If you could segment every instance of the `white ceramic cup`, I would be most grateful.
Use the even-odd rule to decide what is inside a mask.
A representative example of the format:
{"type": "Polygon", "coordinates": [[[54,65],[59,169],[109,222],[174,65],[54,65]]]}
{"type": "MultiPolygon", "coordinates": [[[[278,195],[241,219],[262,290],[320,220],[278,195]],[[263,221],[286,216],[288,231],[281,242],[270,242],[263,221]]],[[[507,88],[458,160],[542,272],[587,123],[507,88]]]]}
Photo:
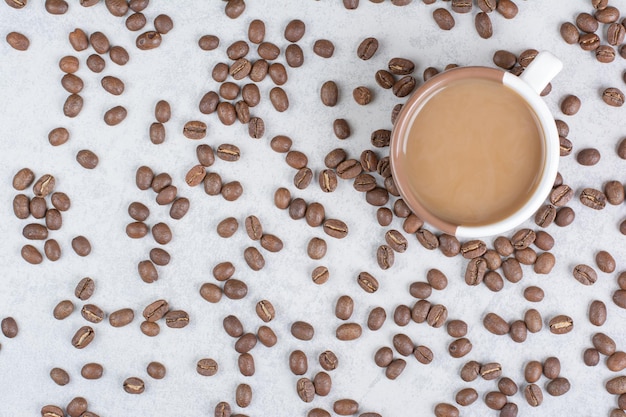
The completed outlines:
{"type": "Polygon", "coordinates": [[[519,77],[499,69],[484,67],[462,67],[449,70],[430,78],[412,94],[403,107],[396,120],[392,133],[390,145],[390,159],[393,176],[400,195],[415,214],[427,223],[446,233],[464,238],[491,236],[501,234],[518,226],[534,214],[545,201],[553,185],[557,172],[560,153],[559,138],[554,119],[549,109],[539,94],[562,68],[562,62],[549,52],[542,50],[519,77]],[[458,224],[452,221],[439,218],[437,214],[426,209],[415,194],[411,190],[407,176],[407,162],[403,155],[409,132],[416,114],[420,110],[427,95],[452,81],[466,78],[481,78],[500,82],[514,91],[525,100],[536,116],[542,133],[544,150],[543,170],[535,190],[521,207],[507,217],[488,224],[477,226],[458,224]]]}

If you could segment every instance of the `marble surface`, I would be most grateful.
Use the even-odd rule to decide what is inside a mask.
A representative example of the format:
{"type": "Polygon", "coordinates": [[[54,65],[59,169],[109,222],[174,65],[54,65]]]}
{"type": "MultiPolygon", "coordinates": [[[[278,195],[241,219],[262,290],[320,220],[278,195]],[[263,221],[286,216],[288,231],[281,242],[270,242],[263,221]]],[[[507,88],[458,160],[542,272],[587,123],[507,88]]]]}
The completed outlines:
{"type": "MultiPolygon", "coordinates": [[[[619,350],[626,350],[626,312],[611,301],[626,253],[618,225],[626,216],[623,204],[596,211],[581,205],[577,196],[584,187],[602,188],[607,180],[624,181],[624,163],[614,150],[623,136],[623,109],[606,106],[599,95],[606,86],[622,87],[623,60],[600,65],[592,54],[562,42],[558,26],[590,8],[588,1],[518,1],[519,15],[511,21],[493,13],[494,37],[485,41],[476,34],[472,14],[455,15],[456,25],[449,33],[439,30],[431,17],[435,7],[451,7],[447,1],[428,6],[417,0],[404,8],[362,0],[358,10],[346,11],[340,1],[249,0],[244,15],[234,20],[225,17],[221,1],[152,1],[145,12],[150,30],[158,13],[170,14],[175,25],[157,50],[139,52],[133,44],[137,35],[125,29],[124,19],[110,16],[103,3],[85,9],[73,1],[67,15],[51,16],[38,0],[19,11],[0,4],[0,150],[0,202],[0,317],[14,316],[21,330],[14,340],[0,335],[0,416],[33,416],[46,404],[64,405],[78,395],[89,399],[89,409],[101,416],[211,416],[218,401],[229,401],[237,412],[252,416],[304,416],[313,406],[331,410],[334,400],[351,397],[360,403],[359,412],[374,411],[387,417],[432,415],[437,402],[453,403],[456,391],[471,385],[482,399],[460,411],[463,416],[499,415],[485,406],[483,395],[498,388],[495,381],[462,382],[458,371],[467,360],[502,363],[504,374],[524,387],[523,368],[528,361],[557,356],[573,388],[561,398],[545,394],[542,406],[532,409],[519,392],[511,398],[522,416],[606,416],[618,401],[603,386],[614,374],[606,368],[603,357],[595,369],[583,365],[582,354],[597,331],[613,337],[619,350]],[[561,159],[560,173],[577,194],[570,204],[577,218],[568,228],[547,227],[555,239],[556,266],[549,275],[538,275],[525,265],[523,280],[494,293],[484,286],[468,287],[463,278],[467,261],[426,250],[410,235],[408,248],[388,271],[380,270],[374,258],[388,228],[402,229],[400,218],[384,229],[376,221],[376,210],[345,180],[334,193],[324,194],[315,183],[303,191],[293,187],[294,170],[268,145],[271,138],[282,133],[293,138],[293,148],[305,153],[316,176],[322,168],[325,153],[342,146],[352,158],[369,148],[371,131],[391,128],[390,111],[401,100],[376,85],[373,74],[396,55],[414,60],[418,79],[428,66],[491,65],[494,52],[503,48],[518,54],[528,48],[550,50],[564,62],[564,70],[554,79],[552,93],[544,98],[555,116],[568,122],[574,153],[561,159]],[[284,49],[283,29],[291,19],[300,18],[306,23],[306,34],[299,43],[306,56],[302,68],[288,68],[289,110],[279,114],[268,100],[271,79],[259,83],[263,100],[251,113],[266,120],[266,133],[259,141],[250,138],[244,125],[222,126],[215,115],[202,115],[196,106],[204,93],[219,87],[209,76],[214,63],[227,60],[225,49],[230,43],[247,37],[247,26],[255,17],[266,21],[267,39],[284,49]],[[58,189],[72,198],[72,208],[63,215],[63,227],[49,235],[59,241],[64,253],[59,261],[29,266],[20,256],[22,229],[30,220],[18,220],[12,213],[12,176],[25,165],[38,175],[54,174],[58,189]],[[450,319],[466,320],[473,349],[465,358],[453,359],[446,351],[452,339],[444,329],[412,323],[401,329],[390,320],[397,305],[415,303],[407,289],[412,281],[425,281],[429,268],[439,268],[450,280],[445,291],[433,291],[429,301],[447,306],[450,319]],[[234,163],[217,160],[211,171],[219,172],[225,181],[240,180],[245,194],[234,203],[185,185],[184,174],[196,163],[195,150],[198,143],[239,145],[242,159],[234,163]],[[141,282],[136,266],[156,244],[150,236],[135,241],[126,236],[127,208],[135,200],[150,206],[149,224],[168,222],[175,236],[165,248],[172,256],[171,264],[159,268],[159,280],[151,285],[141,282]],[[252,353],[256,362],[256,375],[244,378],[238,371],[234,340],[224,333],[221,320],[230,313],[238,316],[250,333],[263,324],[254,311],[257,300],[270,299],[278,312],[271,326],[280,340],[273,349],[257,344],[252,353]],[[513,322],[531,307],[539,310],[545,321],[559,313],[573,317],[574,331],[556,336],[544,328],[520,344],[485,331],[481,318],[492,311],[513,322]],[[124,328],[113,328],[106,321],[95,325],[96,338],[86,349],[78,350],[69,343],[75,331],[87,323],[78,312],[84,303],[73,296],[75,284],[86,275],[96,280],[96,290],[90,301],[108,313],[127,306],[135,311],[135,320],[124,328]],[[273,206],[273,192],[286,186],[294,196],[323,203],[327,216],[344,220],[351,230],[347,238],[338,241],[273,206]],[[289,371],[288,356],[296,348],[307,353],[309,379],[321,370],[317,355],[329,348],[338,355],[340,366],[332,373],[332,392],[307,404],[299,399],[295,388],[298,378],[289,371]],[[122,68],[108,61],[102,74],[93,74],[84,64],[92,49],[77,54],[68,43],[68,33],[78,26],[88,33],[100,31],[130,52],[130,62],[122,68]],[[142,164],[171,175],[180,195],[191,199],[190,212],[179,222],[169,219],[168,208],[156,205],[153,191],[139,191],[134,183],[135,170],[142,164]],[[372,362],[375,350],[390,345],[398,332],[433,350],[436,359],[427,366],[408,356],[405,372],[393,382],[372,362]],[[228,260],[236,265],[236,277],[249,285],[246,299],[207,303],[198,294],[202,282],[216,282],[210,271],[217,263],[228,260]],[[159,336],[150,338],[140,333],[141,313],[146,304],[161,298],[190,314],[190,324],[184,329],[161,328],[159,336]],[[279,253],[264,252],[266,268],[255,273],[244,262],[243,249],[257,245],[243,231],[244,217],[254,214],[261,220],[265,231],[281,237],[285,248],[279,253]],[[85,81],[83,112],[73,120],[63,116],[62,107],[67,94],[60,85],[59,58],[75,54],[82,62],[77,75],[85,81]],[[336,340],[334,331],[342,322],[334,316],[335,301],[346,293],[356,301],[352,320],[364,326],[363,337],[349,343],[336,340]],[[617,260],[616,273],[601,273],[595,285],[583,286],[572,277],[572,268],[581,262],[595,267],[595,253],[607,249],[617,260]],[[155,146],[147,138],[155,103],[164,98],[173,106],[165,143],[155,146]],[[321,106],[319,87],[328,79],[338,83],[341,97],[335,108],[321,106]],[[599,329],[588,322],[587,307],[596,299],[606,302],[609,320],[599,329]],[[208,124],[208,136],[200,142],[182,136],[184,123],[198,118],[208,124]],[[370,61],[358,60],[355,51],[362,38],[378,37],[380,48],[370,61]],[[305,249],[312,236],[326,239],[329,253],[320,261],[309,260],[305,249]],[[366,330],[367,315],[374,306],[384,306],[389,319],[380,331],[366,330]],[[603,157],[595,167],[583,167],[575,161],[576,152],[589,146],[599,149],[603,157]],[[241,227],[231,239],[218,238],[215,226],[228,215],[238,218],[241,227]],[[312,341],[298,341],[289,332],[295,320],[306,320],[316,328],[312,341]],[[13,51],[3,39],[10,30],[26,34],[32,43],[26,52],[13,51]],[[119,98],[106,93],[99,84],[103,75],[118,76],[127,88],[119,98]],[[558,103],[569,93],[581,97],[583,106],[575,117],[561,114],[558,103]],[[108,127],[101,116],[114,105],[126,106],[129,116],[118,126],[108,127]],[[355,282],[360,271],[370,271],[381,284],[378,292],[367,295],[355,282]],[[252,403],[246,410],[235,406],[235,387],[247,382],[254,391],[252,403]],[[74,157],[80,149],[92,149],[101,161],[91,172],[79,166],[74,157]],[[64,298],[72,300],[78,310],[62,322],[51,317],[54,306],[64,298]],[[88,258],[77,257],[69,243],[77,234],[86,236],[94,247],[88,258]],[[54,148],[46,141],[49,130],[65,126],[72,133],[68,143],[54,148]],[[313,55],[313,42],[326,37],[337,46],[331,60],[313,55]],[[79,371],[87,362],[100,362],[106,371],[100,380],[83,380],[79,371]],[[220,366],[214,377],[201,377],[194,369],[200,358],[214,358],[220,366]],[[147,387],[142,395],[129,395],[121,388],[125,377],[142,377],[147,387]],[[362,107],[353,102],[351,90],[360,85],[371,87],[375,99],[362,107]],[[353,134],[342,142],[332,134],[332,120],[345,117],[353,134]],[[196,42],[204,33],[220,36],[220,47],[210,53],[199,49],[196,42]],[[330,280],[320,287],[311,282],[310,271],[320,264],[330,268],[330,280]],[[149,361],[161,361],[167,368],[167,377],[156,381],[145,373],[149,361]],[[532,304],[523,298],[523,289],[536,284],[545,290],[545,300],[532,304]],[[54,366],[66,369],[72,381],[64,387],[54,384],[48,374],[54,366]]],[[[538,383],[543,389],[548,380],[544,377],[538,383]]],[[[531,218],[524,226],[536,228],[531,218]]]]}

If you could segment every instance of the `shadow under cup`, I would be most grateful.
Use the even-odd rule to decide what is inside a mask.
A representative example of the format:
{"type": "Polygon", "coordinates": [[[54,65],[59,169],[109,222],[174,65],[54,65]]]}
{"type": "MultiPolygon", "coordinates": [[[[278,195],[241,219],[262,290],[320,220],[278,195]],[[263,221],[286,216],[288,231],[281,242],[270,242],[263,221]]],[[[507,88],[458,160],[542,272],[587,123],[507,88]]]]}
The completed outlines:
{"type": "Polygon", "coordinates": [[[462,237],[479,237],[495,235],[514,228],[531,216],[545,200],[556,176],[558,160],[558,135],[551,113],[541,98],[526,82],[511,74],[497,69],[484,67],[464,67],[449,70],[430,79],[415,92],[404,105],[393,128],[390,153],[392,172],[397,187],[402,197],[415,214],[426,222],[446,233],[462,237]]]}

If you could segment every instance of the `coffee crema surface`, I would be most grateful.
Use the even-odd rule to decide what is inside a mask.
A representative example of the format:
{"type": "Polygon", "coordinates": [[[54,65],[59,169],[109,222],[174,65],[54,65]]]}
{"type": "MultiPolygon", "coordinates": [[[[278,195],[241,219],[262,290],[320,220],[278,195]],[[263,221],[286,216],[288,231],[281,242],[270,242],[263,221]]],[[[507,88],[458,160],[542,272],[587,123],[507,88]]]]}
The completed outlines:
{"type": "Polygon", "coordinates": [[[478,78],[471,78],[448,82],[424,99],[409,128],[404,153],[406,159],[407,175],[411,189],[425,208],[440,219],[454,224],[466,226],[480,226],[501,220],[514,213],[526,203],[538,185],[542,174],[545,155],[543,133],[536,115],[532,109],[520,95],[500,82],[478,78]]]}

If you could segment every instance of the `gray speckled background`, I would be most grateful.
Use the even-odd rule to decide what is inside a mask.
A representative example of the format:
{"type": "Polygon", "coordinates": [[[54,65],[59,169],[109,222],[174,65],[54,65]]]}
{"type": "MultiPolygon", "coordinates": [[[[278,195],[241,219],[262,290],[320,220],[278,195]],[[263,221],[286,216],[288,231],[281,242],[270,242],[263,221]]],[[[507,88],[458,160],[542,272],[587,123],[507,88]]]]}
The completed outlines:
{"type": "MultiPolygon", "coordinates": [[[[453,402],[456,391],[470,385],[482,395],[498,388],[495,381],[462,382],[458,371],[467,360],[502,363],[503,373],[523,387],[523,365],[557,355],[573,388],[563,397],[545,396],[541,407],[530,408],[520,393],[509,399],[518,404],[521,416],[606,416],[618,401],[603,388],[612,374],[602,362],[591,370],[582,363],[582,353],[598,330],[614,338],[619,350],[626,350],[625,312],[611,301],[626,253],[618,225],[626,215],[623,205],[598,212],[583,206],[576,197],[583,187],[602,188],[606,180],[624,180],[624,163],[614,151],[623,133],[624,110],[604,105],[599,93],[608,86],[622,87],[623,59],[600,65],[591,54],[561,41],[559,24],[591,9],[588,1],[518,1],[520,12],[512,21],[492,13],[494,37],[484,41],[475,33],[472,15],[455,15],[457,24],[449,33],[439,30],[430,16],[436,7],[450,7],[446,1],[429,6],[417,1],[404,8],[362,0],[358,10],[346,11],[340,1],[249,0],[245,13],[235,21],[224,16],[222,1],[153,1],[145,12],[150,30],[154,16],[167,12],[176,25],[156,51],[138,51],[123,19],[110,16],[103,3],[86,9],[73,2],[66,16],[49,16],[39,1],[31,0],[23,11],[0,5],[0,37],[15,29],[31,39],[29,51],[19,53],[0,40],[0,179],[0,237],[0,317],[15,316],[21,331],[14,340],[0,336],[0,416],[33,416],[46,404],[66,405],[75,395],[87,397],[92,411],[102,416],[206,416],[221,399],[234,405],[234,388],[242,381],[253,386],[254,398],[244,415],[302,416],[313,407],[331,408],[337,398],[355,398],[361,411],[376,411],[387,417],[431,415],[436,402],[453,402]],[[293,138],[293,148],[305,152],[316,175],[323,167],[323,155],[339,146],[357,159],[374,129],[391,128],[389,112],[401,100],[376,85],[373,74],[396,55],[415,60],[419,78],[427,66],[492,65],[493,52],[503,48],[518,54],[528,48],[549,49],[566,64],[546,99],[555,116],[568,122],[575,153],[561,160],[560,173],[577,194],[570,204],[576,213],[575,222],[565,230],[553,225],[546,230],[555,237],[556,266],[548,276],[537,275],[525,266],[523,280],[495,294],[483,286],[469,288],[463,279],[466,261],[426,250],[410,235],[408,252],[396,255],[395,267],[381,272],[374,258],[386,230],[376,223],[375,211],[348,181],[341,181],[336,192],[325,195],[314,182],[307,190],[296,190],[292,182],[294,172],[269,146],[270,138],[281,133],[293,138]],[[256,17],[266,21],[267,39],[285,50],[284,27],[292,19],[301,18],[308,27],[300,44],[305,54],[305,66],[288,70],[289,111],[279,115],[268,101],[271,79],[260,83],[263,100],[251,113],[264,118],[267,128],[262,140],[249,139],[245,125],[222,126],[215,115],[201,115],[196,106],[204,93],[218,87],[209,74],[215,62],[226,61],[225,46],[247,36],[248,23],[256,17]],[[389,319],[381,331],[366,331],[358,341],[340,342],[333,337],[340,320],[333,315],[336,299],[346,293],[356,300],[353,320],[365,326],[369,310],[382,305],[390,318],[396,305],[415,303],[407,288],[412,281],[424,281],[429,268],[440,268],[450,280],[445,291],[434,291],[429,301],[447,305],[449,317],[466,320],[473,349],[464,359],[451,359],[446,348],[452,340],[443,328],[435,329],[421,323],[399,328],[389,319]],[[13,216],[11,178],[23,166],[57,177],[57,188],[72,197],[72,208],[63,215],[63,228],[50,234],[61,243],[63,255],[59,262],[30,266],[20,258],[24,222],[13,216]],[[208,123],[207,144],[234,143],[242,149],[242,159],[235,164],[217,160],[213,168],[227,181],[240,180],[246,191],[232,204],[184,184],[184,175],[194,164],[197,143],[182,136],[183,123],[197,118],[208,123]],[[106,322],[93,325],[97,336],[89,347],[78,351],[69,344],[73,333],[85,323],[78,311],[62,322],[52,318],[52,308],[65,297],[83,306],[73,295],[74,285],[84,276],[94,277],[97,290],[90,301],[109,312],[128,306],[136,312],[135,322],[124,328],[113,328],[106,322]],[[166,220],[175,234],[167,249],[173,257],[170,265],[159,268],[160,280],[148,286],[137,277],[136,266],[155,244],[151,237],[132,241],[125,234],[130,202],[139,200],[151,207],[150,224],[166,220]],[[271,350],[259,344],[253,350],[257,373],[249,379],[238,374],[234,341],[221,329],[223,316],[237,314],[248,332],[263,324],[253,311],[256,301],[270,299],[278,312],[272,324],[280,342],[271,350]],[[574,318],[574,332],[557,337],[545,328],[522,344],[487,332],[480,323],[487,312],[495,312],[512,322],[530,308],[537,308],[546,320],[560,313],[574,318]],[[340,368],[332,372],[332,392],[305,405],[295,392],[296,377],[288,369],[288,355],[295,348],[308,354],[310,379],[321,369],[316,357],[328,348],[339,356],[340,368]],[[347,239],[335,240],[273,206],[274,189],[288,186],[293,196],[323,203],[328,217],[344,219],[351,230],[347,239]],[[74,53],[67,40],[68,33],[78,26],[88,32],[101,31],[130,52],[131,60],[124,68],[108,62],[103,74],[93,74],[83,63],[92,50],[74,53]],[[391,382],[373,362],[374,352],[400,331],[435,351],[434,363],[425,366],[410,357],[403,375],[391,382]],[[156,205],[152,191],[138,191],[133,175],[140,164],[171,174],[180,194],[192,200],[190,212],[180,221],[169,220],[168,209],[156,205]],[[202,282],[213,282],[212,266],[227,259],[237,266],[236,276],[249,284],[247,299],[208,304],[197,293],[202,282]],[[265,253],[266,268],[253,273],[243,261],[243,250],[252,243],[243,230],[243,219],[252,213],[259,217],[265,230],[280,237],[286,246],[281,253],[265,253]],[[159,297],[190,313],[191,324],[180,331],[162,326],[160,336],[149,339],[138,330],[142,308],[159,297]],[[59,58],[75,53],[82,60],[78,74],[85,82],[83,111],[75,120],[63,117],[62,106],[67,94],[60,86],[59,58]],[[584,287],[570,273],[577,263],[593,264],[598,250],[609,250],[618,262],[615,274],[600,273],[594,286],[584,287]],[[173,110],[165,144],[155,146],[147,139],[156,101],[169,100],[173,110]],[[341,91],[338,105],[332,109],[319,104],[319,88],[325,80],[336,80],[341,91]],[[609,318],[602,328],[594,328],[587,319],[587,308],[594,298],[606,302],[609,318]],[[361,39],[375,35],[381,46],[371,61],[359,61],[355,52],[361,39]],[[314,236],[325,238],[330,251],[322,261],[312,261],[306,255],[307,241],[314,236]],[[294,320],[306,320],[316,327],[314,339],[307,342],[296,340],[288,330],[294,320]],[[120,104],[129,108],[128,118],[117,127],[105,126],[101,117],[108,108],[120,104]],[[220,239],[214,231],[218,222],[229,215],[239,219],[241,227],[232,239],[220,239]],[[361,270],[371,271],[382,285],[376,294],[365,294],[354,280],[361,270]],[[88,148],[99,154],[100,164],[94,171],[86,171],[74,161],[77,150],[88,148]],[[126,91],[119,97],[108,95],[99,84],[103,75],[116,75],[126,83],[126,91]],[[598,147],[603,157],[595,167],[577,165],[575,152],[586,147],[598,147]],[[584,104],[574,117],[561,115],[558,104],[566,94],[577,94],[584,104]],[[94,249],[88,258],[80,258],[71,251],[70,239],[80,233],[88,237],[94,249]],[[195,362],[204,356],[218,360],[219,374],[205,378],[195,373],[195,362]],[[56,149],[48,144],[47,133],[57,125],[69,128],[72,139],[56,149]],[[321,37],[334,41],[337,50],[328,61],[313,54],[312,44],[321,37]],[[132,375],[145,380],[146,392],[134,397],[122,391],[122,381],[132,375]],[[106,370],[101,380],[87,381],[79,373],[86,362],[100,362],[106,370]],[[350,138],[341,142],[332,134],[332,120],[345,117],[353,130],[350,138]],[[375,98],[369,106],[358,106],[351,97],[353,87],[370,86],[375,98]],[[310,271],[319,264],[327,265],[332,278],[322,287],[311,283],[310,271]],[[47,375],[54,366],[65,368],[73,378],[68,386],[56,386],[47,375]],[[145,368],[152,359],[167,365],[167,378],[157,381],[147,376],[145,368]],[[199,50],[197,40],[203,34],[217,34],[222,42],[212,53],[199,50]],[[523,289],[534,284],[545,289],[545,300],[533,305],[522,297],[523,289]]],[[[480,401],[460,411],[463,416],[498,415],[480,401]]],[[[396,218],[390,227],[401,229],[402,222],[396,218]]]]}

